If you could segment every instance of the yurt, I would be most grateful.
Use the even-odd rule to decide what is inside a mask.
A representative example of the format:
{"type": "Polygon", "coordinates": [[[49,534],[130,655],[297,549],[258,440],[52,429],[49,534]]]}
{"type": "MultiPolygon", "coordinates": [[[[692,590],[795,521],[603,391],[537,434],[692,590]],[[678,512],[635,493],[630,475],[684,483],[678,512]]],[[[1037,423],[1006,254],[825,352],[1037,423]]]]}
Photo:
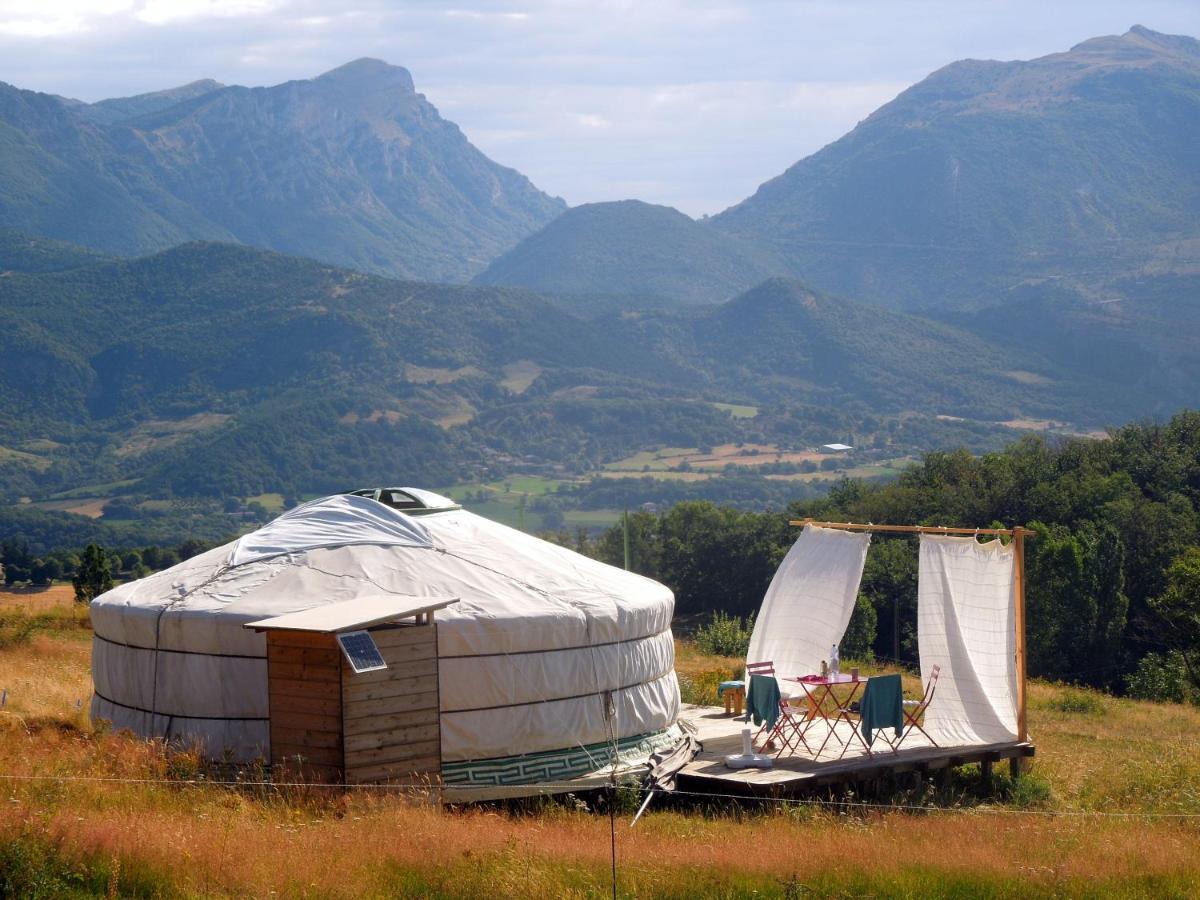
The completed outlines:
{"type": "MultiPolygon", "coordinates": [[[[338,495],[303,504],[238,540],[96,597],[90,609],[94,630],[92,716],[141,735],[200,746],[211,757],[233,761],[272,760],[271,741],[284,710],[339,710],[347,695],[401,698],[412,707],[423,697],[434,697],[424,749],[433,751],[441,781],[448,786],[534,785],[562,781],[638,763],[677,738],[678,695],[671,628],[673,594],[655,581],[609,566],[476,515],[435,494],[407,487],[368,496],[338,495]],[[374,626],[379,645],[418,648],[420,633],[380,619],[416,610],[414,623],[432,623],[430,658],[398,663],[387,671],[358,676],[345,663],[339,684],[298,681],[295,672],[316,672],[332,653],[305,643],[342,637],[295,630],[374,626]],[[291,696],[277,695],[267,683],[281,673],[290,677],[291,696]],[[270,638],[290,634],[296,639],[287,647],[267,660],[270,638]],[[412,694],[420,680],[428,677],[430,693],[412,694]]],[[[417,734],[399,707],[354,722],[358,732],[391,722],[391,734],[417,734]]],[[[363,738],[337,737],[347,747],[363,738]]],[[[321,757],[320,740],[314,741],[313,758],[321,757]]],[[[306,719],[321,728],[315,712],[306,719]]]]}

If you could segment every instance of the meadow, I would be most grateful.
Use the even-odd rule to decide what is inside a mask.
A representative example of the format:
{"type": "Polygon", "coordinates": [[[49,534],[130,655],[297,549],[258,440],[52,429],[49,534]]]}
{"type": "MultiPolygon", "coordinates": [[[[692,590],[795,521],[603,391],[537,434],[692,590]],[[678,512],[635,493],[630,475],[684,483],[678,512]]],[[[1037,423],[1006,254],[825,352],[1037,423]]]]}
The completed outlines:
{"type": "MultiPolygon", "coordinates": [[[[6,691],[0,719],[0,896],[151,896],[174,897],[289,896],[610,897],[609,817],[585,806],[589,798],[446,809],[379,789],[344,793],[314,788],[256,786],[260,771],[237,772],[243,785],[213,784],[233,773],[204,767],[196,755],[93,727],[88,720],[90,637],[86,613],[71,602],[69,587],[0,595],[0,687],[6,691]]],[[[797,897],[802,895],[935,897],[1194,896],[1200,891],[1200,709],[1125,700],[1073,687],[1037,682],[1031,688],[1030,729],[1039,751],[1030,772],[1016,781],[998,772],[988,786],[969,767],[944,780],[792,803],[732,806],[695,797],[654,803],[634,829],[629,828],[638,792],[620,793],[617,808],[618,893],[623,896],[797,897]],[[883,808],[893,800],[909,809],[883,808]]],[[[701,699],[737,662],[700,653],[689,641],[678,642],[678,669],[691,699],[701,699]]]]}

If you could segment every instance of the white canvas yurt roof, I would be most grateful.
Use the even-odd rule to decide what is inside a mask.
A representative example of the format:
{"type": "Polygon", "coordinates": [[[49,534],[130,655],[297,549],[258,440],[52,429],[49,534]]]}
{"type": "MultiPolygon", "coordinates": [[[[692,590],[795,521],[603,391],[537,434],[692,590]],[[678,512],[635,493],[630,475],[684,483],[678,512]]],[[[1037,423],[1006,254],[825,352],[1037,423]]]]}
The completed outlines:
{"type": "Polygon", "coordinates": [[[361,496],[337,495],[299,506],[255,532],[168,569],[109,591],[91,603],[95,634],[93,715],[145,735],[201,743],[207,752],[244,761],[270,755],[265,637],[242,627],[247,622],[358,598],[400,595],[421,599],[459,598],[457,603],[437,613],[443,774],[447,782],[522,783],[596,771],[617,751],[624,759],[647,753],[671,739],[679,704],[670,627],[674,597],[664,586],[477,516],[436,495],[405,488],[425,505],[418,517],[361,496]],[[605,713],[604,693],[611,691],[617,715],[611,722],[605,713]]]}

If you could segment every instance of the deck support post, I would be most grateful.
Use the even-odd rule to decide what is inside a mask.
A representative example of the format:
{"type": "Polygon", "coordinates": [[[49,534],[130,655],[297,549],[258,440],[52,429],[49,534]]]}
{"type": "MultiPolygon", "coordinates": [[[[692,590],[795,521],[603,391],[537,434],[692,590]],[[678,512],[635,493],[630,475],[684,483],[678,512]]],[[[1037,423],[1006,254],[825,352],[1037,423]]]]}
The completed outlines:
{"type": "MultiPolygon", "coordinates": [[[[1026,644],[1025,601],[1024,528],[1015,528],[1013,535],[1015,558],[1014,599],[1014,615],[1017,721],[1017,740],[1022,743],[1028,741],[1026,710],[1027,704],[1026,644]]],[[[1015,778],[1023,769],[1022,757],[1013,757],[1012,762],[1012,771],[1015,778]]]]}

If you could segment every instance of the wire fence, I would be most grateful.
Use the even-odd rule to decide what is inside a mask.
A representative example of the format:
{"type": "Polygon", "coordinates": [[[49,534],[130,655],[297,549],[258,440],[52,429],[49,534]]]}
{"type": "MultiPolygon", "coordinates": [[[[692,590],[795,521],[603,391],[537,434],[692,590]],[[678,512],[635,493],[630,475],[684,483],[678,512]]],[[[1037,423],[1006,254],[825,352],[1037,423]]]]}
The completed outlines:
{"type": "MultiPolygon", "coordinates": [[[[685,797],[727,803],[798,806],[846,811],[903,812],[927,814],[1005,816],[1072,819],[1077,818],[1149,820],[1200,820],[1200,812],[1115,811],[1070,809],[1062,810],[1020,809],[991,804],[966,807],[822,798],[739,794],[715,791],[690,790],[678,788],[668,791],[649,789],[663,796],[685,797]]],[[[179,788],[242,788],[326,790],[337,792],[375,792],[389,794],[441,794],[450,800],[456,792],[479,792],[479,786],[438,784],[434,781],[418,783],[406,782],[351,784],[293,781],[179,778],[46,774],[0,773],[0,782],[20,782],[74,784],[134,785],[179,788]]],[[[605,774],[605,781],[551,781],[519,786],[541,794],[573,792],[578,793],[614,791],[642,797],[648,790],[639,784],[613,783],[605,774]]]]}

